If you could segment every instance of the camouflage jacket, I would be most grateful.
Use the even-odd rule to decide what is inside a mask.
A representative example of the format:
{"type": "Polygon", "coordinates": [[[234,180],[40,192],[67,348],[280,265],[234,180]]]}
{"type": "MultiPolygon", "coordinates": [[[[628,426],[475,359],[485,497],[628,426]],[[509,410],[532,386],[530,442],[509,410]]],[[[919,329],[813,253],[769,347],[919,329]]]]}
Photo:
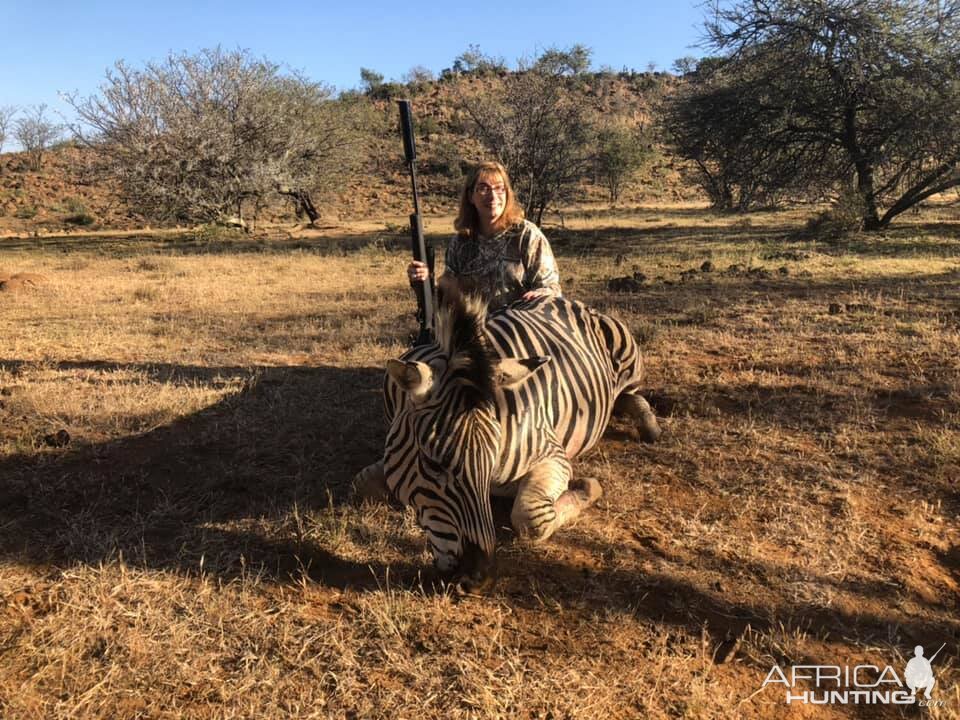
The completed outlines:
{"type": "Polygon", "coordinates": [[[561,295],[560,279],[553,253],[548,240],[535,224],[525,220],[491,238],[480,237],[476,240],[458,235],[451,240],[446,250],[444,275],[454,277],[462,291],[476,293],[487,299],[489,310],[495,310],[521,298],[526,291],[547,287],[557,296],[561,295]]]}

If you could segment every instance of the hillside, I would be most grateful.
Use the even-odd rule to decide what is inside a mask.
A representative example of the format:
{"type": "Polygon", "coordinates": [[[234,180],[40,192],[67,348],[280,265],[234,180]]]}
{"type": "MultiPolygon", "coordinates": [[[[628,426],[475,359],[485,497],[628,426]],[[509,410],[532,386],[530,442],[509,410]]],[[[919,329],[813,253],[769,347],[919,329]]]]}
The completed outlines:
{"type": "MultiPolygon", "coordinates": [[[[120,196],[114,183],[94,173],[92,152],[65,142],[45,154],[41,171],[31,170],[25,153],[0,153],[0,236],[63,233],[98,230],[127,230],[147,227],[148,223],[120,196]]],[[[485,156],[481,146],[467,134],[465,113],[457,107],[457,98],[464,93],[498,93],[502,87],[503,76],[463,76],[407,88],[416,115],[419,177],[425,214],[448,214],[454,212],[462,165],[485,156]]],[[[360,172],[346,179],[338,192],[315,197],[324,223],[401,216],[409,212],[411,199],[401,142],[396,126],[396,107],[393,99],[364,98],[378,125],[358,150],[365,155],[360,172]]],[[[676,81],[669,75],[597,73],[571,84],[575,99],[605,116],[618,115],[637,127],[651,127],[655,99],[676,81]]],[[[697,190],[683,182],[679,162],[657,151],[652,161],[624,191],[619,204],[628,205],[643,201],[696,198],[697,190]]],[[[276,204],[266,210],[261,223],[295,223],[292,204],[278,197],[276,204]]],[[[584,178],[575,203],[606,203],[606,190],[589,178],[584,178]]]]}

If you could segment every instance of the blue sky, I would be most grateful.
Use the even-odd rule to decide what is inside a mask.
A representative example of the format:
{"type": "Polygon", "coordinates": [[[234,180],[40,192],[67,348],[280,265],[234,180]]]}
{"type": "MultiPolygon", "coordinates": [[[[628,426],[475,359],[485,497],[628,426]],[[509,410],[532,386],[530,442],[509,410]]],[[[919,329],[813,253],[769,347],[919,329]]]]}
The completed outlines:
{"type": "Polygon", "coordinates": [[[307,76],[342,89],[358,86],[360,67],[371,68],[389,78],[399,78],[413,66],[422,65],[437,73],[473,43],[487,54],[504,57],[509,63],[553,45],[566,47],[579,42],[592,48],[594,65],[645,70],[650,62],[665,70],[679,57],[703,54],[692,46],[699,41],[703,10],[698,0],[640,2],[597,0],[538,2],[463,0],[442,3],[339,0],[335,3],[246,2],[183,2],[179,0],[62,2],[58,0],[0,0],[0,24],[4,25],[0,47],[0,105],[26,106],[45,102],[50,108],[68,112],[57,93],[78,91],[82,96],[95,92],[107,68],[120,58],[137,67],[173,52],[193,52],[205,47],[245,48],[260,56],[305,72],[307,76]]]}

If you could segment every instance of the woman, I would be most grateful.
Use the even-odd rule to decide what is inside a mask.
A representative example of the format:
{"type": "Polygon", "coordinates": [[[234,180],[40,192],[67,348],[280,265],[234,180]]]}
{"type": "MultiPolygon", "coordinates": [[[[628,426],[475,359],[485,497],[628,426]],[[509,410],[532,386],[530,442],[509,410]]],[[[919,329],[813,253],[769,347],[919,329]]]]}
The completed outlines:
{"type": "MultiPolygon", "coordinates": [[[[460,199],[459,213],[454,224],[458,233],[449,243],[445,256],[445,269],[440,281],[454,281],[461,291],[480,295],[487,301],[489,310],[495,310],[518,300],[561,295],[560,280],[552,250],[546,238],[536,225],[524,219],[524,213],[517,201],[505,168],[499,162],[485,162],[478,165],[467,177],[460,199]]],[[[425,280],[429,274],[426,262],[412,261],[406,270],[411,283],[425,280]]]]}

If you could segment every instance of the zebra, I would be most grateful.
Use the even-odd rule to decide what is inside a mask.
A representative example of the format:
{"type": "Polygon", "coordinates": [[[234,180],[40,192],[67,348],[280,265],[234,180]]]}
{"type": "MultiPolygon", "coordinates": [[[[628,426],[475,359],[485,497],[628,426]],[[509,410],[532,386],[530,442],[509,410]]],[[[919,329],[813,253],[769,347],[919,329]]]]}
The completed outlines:
{"type": "Polygon", "coordinates": [[[414,508],[418,524],[424,530],[438,570],[467,590],[483,590],[495,582],[495,532],[490,495],[514,497],[510,522],[519,537],[541,543],[602,496],[602,488],[595,479],[572,479],[571,461],[597,444],[613,413],[632,417],[643,441],[654,442],[661,431],[648,403],[639,393],[644,364],[637,344],[624,323],[579,303],[558,297],[518,302],[488,315],[482,300],[455,294],[437,313],[437,342],[413,348],[387,364],[384,386],[385,413],[389,426],[382,460],[363,469],[353,480],[358,494],[365,496],[389,493],[396,501],[414,508]]]}

